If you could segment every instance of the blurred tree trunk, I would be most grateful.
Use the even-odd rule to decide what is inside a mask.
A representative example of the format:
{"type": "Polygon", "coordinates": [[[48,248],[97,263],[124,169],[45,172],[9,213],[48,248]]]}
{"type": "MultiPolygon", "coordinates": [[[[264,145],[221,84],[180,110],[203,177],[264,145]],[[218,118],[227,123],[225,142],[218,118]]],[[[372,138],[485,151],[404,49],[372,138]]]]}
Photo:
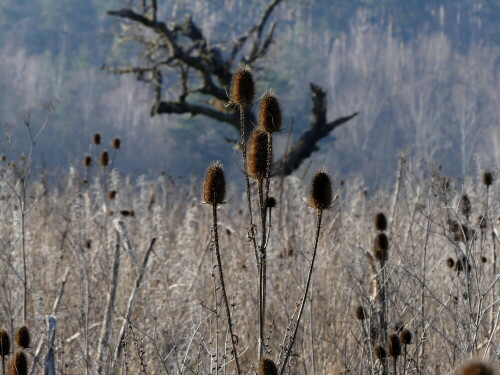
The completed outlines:
{"type": "MultiPolygon", "coordinates": [[[[267,5],[254,25],[236,39],[232,44],[226,43],[224,48],[210,44],[205,37],[202,30],[195,24],[191,16],[186,15],[181,22],[164,22],[157,19],[157,4],[155,0],[143,1],[136,5],[132,3],[130,8],[107,11],[108,15],[118,17],[122,20],[122,31],[116,37],[119,43],[133,42],[142,48],[142,52],[137,55],[138,64],[119,67],[103,66],[103,69],[115,74],[134,74],[138,79],[152,86],[154,94],[151,116],[162,114],[179,114],[202,115],[230,125],[239,133],[239,116],[235,108],[226,105],[229,96],[225,89],[230,87],[234,67],[243,64],[254,66],[267,54],[272,43],[276,24],[269,21],[271,14],[283,0],[271,0],[267,5]],[[175,100],[166,100],[164,78],[167,74],[169,78],[175,77],[179,91],[175,100]],[[208,96],[209,100],[200,101],[200,94],[208,96]]],[[[356,113],[327,122],[326,93],[320,86],[311,84],[313,106],[310,126],[290,148],[289,153],[275,163],[274,169],[281,168],[287,176],[299,167],[302,162],[318,149],[318,142],[330,134],[334,129],[352,119],[356,113]]],[[[245,134],[249,135],[256,118],[250,107],[245,116],[245,134]]]]}

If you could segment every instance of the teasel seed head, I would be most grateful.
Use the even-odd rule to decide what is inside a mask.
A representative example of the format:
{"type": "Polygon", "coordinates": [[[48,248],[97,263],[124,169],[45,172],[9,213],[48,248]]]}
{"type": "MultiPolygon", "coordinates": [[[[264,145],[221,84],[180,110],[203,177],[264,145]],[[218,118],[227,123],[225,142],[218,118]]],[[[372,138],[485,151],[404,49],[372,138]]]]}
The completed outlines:
{"type": "Polygon", "coordinates": [[[282,115],[280,106],[279,102],[277,98],[272,91],[267,91],[263,96],[260,103],[259,114],[259,125],[261,128],[263,130],[270,133],[275,133],[280,131],[282,126],[282,115]]]}
{"type": "Polygon", "coordinates": [[[9,335],[6,330],[2,329],[0,331],[0,354],[2,357],[10,354],[10,339],[9,335]]]}
{"type": "Polygon", "coordinates": [[[259,363],[258,370],[258,375],[276,375],[278,374],[278,370],[275,364],[271,359],[267,358],[262,358],[259,363]]]}
{"type": "Polygon", "coordinates": [[[101,153],[100,158],[100,164],[102,167],[106,167],[109,163],[109,155],[107,151],[105,150],[104,149],[101,153]]]}
{"type": "Polygon", "coordinates": [[[356,319],[359,320],[365,320],[366,317],[365,310],[362,305],[358,305],[360,306],[357,306],[355,311],[356,319]]]}
{"type": "Polygon", "coordinates": [[[450,257],[447,260],[447,265],[450,269],[454,267],[455,263],[454,259],[450,257]]]}
{"type": "Polygon", "coordinates": [[[375,257],[379,262],[384,263],[388,258],[388,253],[389,243],[387,235],[384,233],[379,233],[376,237],[374,243],[374,249],[373,247],[375,257]]]}
{"type": "Polygon", "coordinates": [[[15,336],[15,341],[18,347],[24,348],[25,349],[29,347],[30,343],[30,333],[28,329],[25,325],[23,325],[16,331],[15,336]]]}
{"type": "Polygon", "coordinates": [[[95,133],[92,137],[92,143],[96,145],[99,145],[101,142],[101,135],[99,133],[95,133]]]}
{"type": "Polygon", "coordinates": [[[412,333],[407,329],[403,329],[403,330],[400,334],[400,338],[401,342],[405,345],[408,345],[412,343],[412,333]]]}
{"type": "Polygon", "coordinates": [[[121,147],[121,141],[119,137],[115,137],[112,141],[111,145],[113,149],[120,149],[121,147]]]}
{"type": "Polygon", "coordinates": [[[276,205],[276,199],[273,197],[268,197],[266,201],[266,207],[270,208],[274,208],[276,205]]]}
{"type": "Polygon", "coordinates": [[[209,166],[206,171],[204,179],[203,188],[203,198],[205,203],[213,205],[218,205],[224,203],[226,192],[226,185],[224,172],[222,164],[220,162],[216,161],[209,166]]]}
{"type": "Polygon", "coordinates": [[[11,359],[10,359],[7,372],[7,375],[27,375],[28,371],[28,363],[27,358],[24,352],[22,351],[17,351],[11,359]]]}
{"type": "Polygon", "coordinates": [[[495,375],[495,371],[493,367],[489,364],[484,362],[478,361],[473,361],[475,362],[470,362],[462,366],[455,374],[458,375],[495,375]]]}
{"type": "Polygon", "coordinates": [[[92,163],[92,159],[90,155],[86,155],[83,160],[83,165],[86,167],[90,167],[92,163]]]}
{"type": "Polygon", "coordinates": [[[247,157],[248,171],[249,176],[259,181],[266,177],[268,156],[269,148],[269,139],[267,133],[259,129],[255,129],[252,133],[249,140],[248,153],[247,157]]]}
{"type": "Polygon", "coordinates": [[[333,198],[332,187],[332,182],[326,170],[324,168],[317,171],[312,180],[310,189],[309,202],[310,206],[318,210],[323,210],[327,209],[331,207],[333,198]]]}
{"type": "Polygon", "coordinates": [[[255,91],[253,76],[251,70],[250,66],[244,66],[237,69],[232,78],[231,91],[230,99],[232,103],[238,106],[242,107],[246,105],[251,105],[254,99],[255,91]]]}
{"type": "Polygon", "coordinates": [[[393,357],[397,357],[401,355],[402,351],[401,350],[401,343],[398,335],[396,334],[390,334],[388,338],[387,347],[389,356],[393,357]]]}
{"type": "Polygon", "coordinates": [[[490,171],[485,171],[483,174],[482,180],[484,185],[485,185],[488,187],[492,185],[494,180],[493,177],[493,173],[490,171]]]}
{"type": "Polygon", "coordinates": [[[380,212],[376,214],[375,219],[375,226],[378,231],[385,231],[387,228],[387,220],[385,214],[381,212],[380,212]]]}
{"type": "Polygon", "coordinates": [[[374,354],[376,358],[377,359],[382,360],[386,358],[387,354],[385,349],[382,345],[378,344],[374,347],[374,354]]]}

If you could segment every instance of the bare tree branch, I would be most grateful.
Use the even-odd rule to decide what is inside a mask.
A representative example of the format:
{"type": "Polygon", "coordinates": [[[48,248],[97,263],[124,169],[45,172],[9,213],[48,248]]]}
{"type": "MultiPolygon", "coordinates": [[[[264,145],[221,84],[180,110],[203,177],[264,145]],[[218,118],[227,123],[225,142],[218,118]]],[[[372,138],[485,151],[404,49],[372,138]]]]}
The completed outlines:
{"type": "MultiPolygon", "coordinates": [[[[144,4],[142,14],[131,9],[111,10],[106,14],[117,17],[140,27],[132,30],[127,29],[124,35],[117,37],[123,41],[131,40],[144,46],[143,65],[115,68],[104,66],[104,70],[117,74],[135,74],[137,78],[152,85],[154,94],[151,115],[166,114],[188,114],[192,116],[201,115],[230,125],[239,132],[239,117],[234,109],[224,107],[223,103],[228,101],[226,89],[230,86],[236,58],[240,59],[239,63],[254,64],[260,59],[266,56],[273,41],[276,23],[272,22],[267,26],[273,12],[283,0],[270,0],[257,22],[234,42],[227,57],[221,47],[209,45],[202,31],[189,14],[180,22],[163,22],[156,19],[157,8],[155,0],[148,7],[144,4]],[[172,81],[166,77],[176,77],[179,90],[178,100],[163,100],[164,85],[172,88],[172,81]],[[197,102],[190,94],[202,94],[209,97],[197,102]]],[[[318,149],[318,142],[330,134],[334,129],[355,117],[357,113],[327,123],[326,92],[319,86],[311,84],[313,106],[310,126],[291,147],[288,154],[278,161],[272,169],[283,168],[287,176],[300,166],[301,162],[318,149]]],[[[255,118],[254,113],[249,109],[245,116],[245,134],[250,134],[255,118]]]]}

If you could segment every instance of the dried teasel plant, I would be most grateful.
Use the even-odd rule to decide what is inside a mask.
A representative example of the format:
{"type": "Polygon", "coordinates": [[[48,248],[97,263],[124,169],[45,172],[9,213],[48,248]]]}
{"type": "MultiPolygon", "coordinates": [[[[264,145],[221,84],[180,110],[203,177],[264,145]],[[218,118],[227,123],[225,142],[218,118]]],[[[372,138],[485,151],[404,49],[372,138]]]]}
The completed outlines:
{"type": "Polygon", "coordinates": [[[217,262],[218,275],[225,308],[232,349],[231,351],[235,362],[238,374],[241,374],[237,348],[237,343],[231,316],[231,310],[227,294],[219,246],[217,210],[219,205],[223,204],[226,193],[226,185],[223,167],[220,162],[214,162],[208,167],[204,177],[203,188],[203,198],[205,203],[211,205],[212,209],[212,215],[213,223],[212,228],[213,240],[217,262]]]}

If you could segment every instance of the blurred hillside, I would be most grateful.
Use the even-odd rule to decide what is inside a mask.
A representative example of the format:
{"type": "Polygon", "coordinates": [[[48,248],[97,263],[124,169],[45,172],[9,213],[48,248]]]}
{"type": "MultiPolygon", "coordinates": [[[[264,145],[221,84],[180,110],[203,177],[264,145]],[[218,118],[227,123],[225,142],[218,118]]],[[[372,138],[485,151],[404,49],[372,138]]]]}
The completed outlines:
{"type": "MultiPolygon", "coordinates": [[[[269,57],[258,66],[256,77],[262,90],[272,86],[281,99],[287,124],[293,117],[295,134],[308,124],[310,101],[308,82],[321,83],[328,92],[330,118],[360,110],[360,116],[323,141],[320,152],[313,156],[315,165],[324,164],[344,178],[349,175],[360,175],[369,183],[394,177],[398,155],[404,151],[410,154],[414,163],[429,168],[441,164],[444,172],[455,176],[472,175],[478,165],[500,165],[499,51],[500,47],[500,2],[493,0],[391,0],[382,2],[374,0],[288,0],[272,15],[277,24],[276,42],[269,57]]],[[[115,136],[121,136],[124,146],[116,160],[122,173],[157,175],[163,169],[167,174],[200,175],[209,160],[223,158],[231,175],[239,172],[230,150],[232,146],[223,139],[235,136],[227,125],[200,118],[191,119],[183,116],[149,116],[151,93],[148,87],[127,76],[117,77],[100,70],[101,64],[118,62],[133,56],[133,52],[117,49],[112,32],[120,27],[119,22],[106,16],[104,11],[126,5],[126,1],[68,0],[3,0],[0,4],[0,94],[0,121],[9,125],[3,128],[1,148],[10,159],[16,157],[25,143],[26,134],[22,124],[23,111],[32,109],[34,122],[42,122],[41,109],[46,102],[57,101],[56,110],[37,147],[38,162],[54,174],[72,163],[78,163],[89,148],[91,134],[99,130],[107,143],[115,136]]],[[[250,26],[267,2],[262,0],[170,0],[160,2],[160,13],[165,20],[178,19],[189,13],[213,43],[222,43],[250,26]]],[[[278,141],[282,153],[287,134],[283,134],[278,141]]]]}

